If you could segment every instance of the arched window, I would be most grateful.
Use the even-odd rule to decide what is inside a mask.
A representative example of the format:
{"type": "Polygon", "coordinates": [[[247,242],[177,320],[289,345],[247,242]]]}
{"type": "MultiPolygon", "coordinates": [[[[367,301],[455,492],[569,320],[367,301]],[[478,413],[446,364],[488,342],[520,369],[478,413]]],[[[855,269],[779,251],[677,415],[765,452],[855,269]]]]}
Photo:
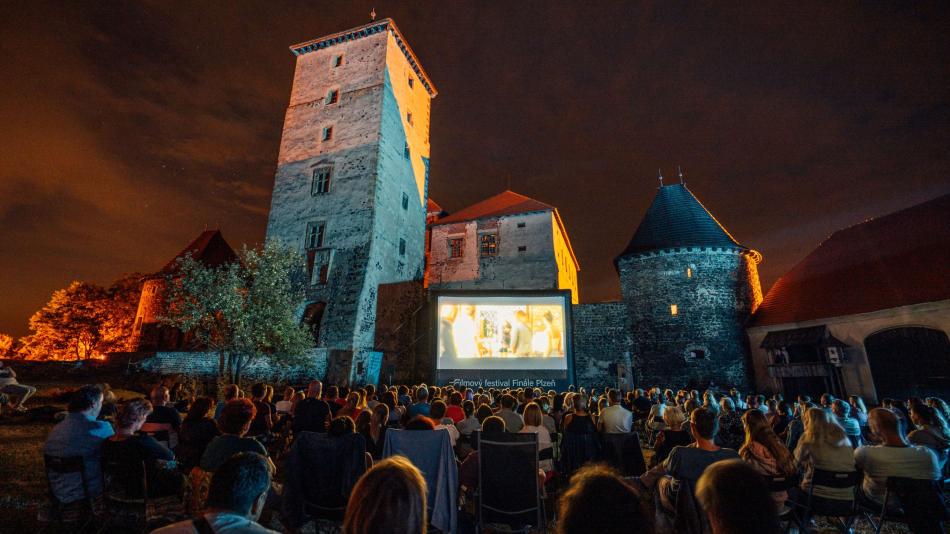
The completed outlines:
{"type": "Polygon", "coordinates": [[[950,392],[950,340],[944,331],[923,327],[899,327],[878,332],[867,337],[864,342],[869,364],[879,399],[886,397],[907,398],[911,396],[942,396],[950,392]]]}
{"type": "Polygon", "coordinates": [[[320,340],[321,326],[324,313],[326,306],[325,302],[310,303],[306,308],[303,315],[302,324],[306,325],[312,335],[314,344],[315,347],[319,345],[320,340]]]}

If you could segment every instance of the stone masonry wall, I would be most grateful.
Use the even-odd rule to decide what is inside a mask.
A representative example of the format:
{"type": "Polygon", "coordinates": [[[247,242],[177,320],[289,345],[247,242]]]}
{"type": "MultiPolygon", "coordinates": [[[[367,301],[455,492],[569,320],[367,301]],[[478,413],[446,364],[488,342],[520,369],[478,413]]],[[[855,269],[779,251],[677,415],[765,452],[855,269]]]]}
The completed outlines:
{"type": "Polygon", "coordinates": [[[749,352],[744,326],[760,295],[755,261],[738,249],[702,249],[694,247],[619,258],[622,297],[627,304],[633,347],[633,358],[639,384],[645,386],[659,385],[664,387],[747,386],[749,382],[749,352]],[[675,304],[676,314],[671,308],[675,304]]]}
{"type": "MultiPolygon", "coordinates": [[[[212,377],[217,374],[219,362],[219,354],[208,352],[157,352],[152,356],[139,360],[136,365],[143,371],[164,375],[179,374],[195,377],[212,377]]],[[[313,349],[307,357],[310,363],[290,368],[280,368],[261,360],[255,361],[245,369],[244,375],[247,379],[304,382],[314,379],[323,379],[327,373],[328,352],[324,349],[313,349]]]]}
{"type": "Polygon", "coordinates": [[[630,368],[630,355],[631,351],[630,338],[627,328],[627,310],[624,302],[607,302],[603,303],[579,304],[572,306],[573,336],[573,347],[576,385],[590,387],[616,384],[616,379],[610,375],[609,367],[613,364],[620,363],[630,368]]]}

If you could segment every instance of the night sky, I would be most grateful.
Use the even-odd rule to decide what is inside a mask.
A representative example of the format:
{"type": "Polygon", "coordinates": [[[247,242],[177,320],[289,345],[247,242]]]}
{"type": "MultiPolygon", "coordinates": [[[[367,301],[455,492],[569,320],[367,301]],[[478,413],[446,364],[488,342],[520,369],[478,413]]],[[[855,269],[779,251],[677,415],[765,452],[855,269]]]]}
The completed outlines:
{"type": "Polygon", "coordinates": [[[5,2],[0,10],[0,332],[25,335],[29,316],[73,278],[106,284],[123,273],[156,271],[207,226],[220,228],[234,248],[263,240],[284,111],[289,98],[294,64],[288,45],[367,23],[371,9],[395,20],[440,91],[432,106],[430,196],[450,212],[509,188],[559,207],[581,265],[581,301],[616,299],[620,291],[611,259],[624,248],[656,191],[658,167],[671,183],[680,164],[692,191],[739,241],[765,254],[760,268],[764,290],[833,231],[950,191],[950,3],[798,2],[782,10],[769,3],[712,7],[673,2],[626,6],[616,2],[376,2],[5,2]]]}

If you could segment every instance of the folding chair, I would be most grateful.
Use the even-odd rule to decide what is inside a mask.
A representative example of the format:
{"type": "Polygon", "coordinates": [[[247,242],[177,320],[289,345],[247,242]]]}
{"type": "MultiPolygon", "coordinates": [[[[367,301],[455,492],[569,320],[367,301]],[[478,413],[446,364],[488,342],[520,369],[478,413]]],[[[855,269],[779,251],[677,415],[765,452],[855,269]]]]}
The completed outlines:
{"type": "Polygon", "coordinates": [[[285,460],[285,471],[283,509],[284,517],[297,529],[312,521],[323,521],[338,525],[342,524],[345,510],[352,488],[365,471],[365,442],[362,435],[355,434],[339,437],[332,437],[324,433],[300,432],[285,460]]]}
{"type": "Polygon", "coordinates": [[[169,430],[165,430],[145,431],[144,430],[139,433],[150,436],[163,445],[168,448],[171,448],[171,434],[169,430]]]}
{"type": "Polygon", "coordinates": [[[603,459],[610,465],[620,471],[621,476],[641,476],[646,470],[646,464],[640,444],[640,439],[637,432],[630,433],[608,433],[602,434],[603,450],[603,459]]]}
{"type": "Polygon", "coordinates": [[[601,457],[601,443],[598,434],[577,434],[566,431],[561,442],[559,462],[559,472],[565,481],[569,481],[574,472],[587,463],[598,461],[601,457]]]}
{"type": "Polygon", "coordinates": [[[476,496],[476,529],[479,533],[488,526],[505,525],[516,531],[527,532],[534,529],[546,532],[546,521],[539,475],[539,456],[537,434],[492,433],[479,436],[479,487],[476,496]]]}
{"type": "Polygon", "coordinates": [[[147,531],[149,523],[149,503],[147,470],[144,462],[140,463],[140,468],[131,473],[126,471],[126,467],[115,460],[103,457],[101,461],[103,470],[104,490],[105,520],[98,532],[109,532],[111,527],[129,528],[131,523],[140,531],[147,531]],[[135,480],[140,480],[140,484],[135,484],[135,480]]]}
{"type": "Polygon", "coordinates": [[[680,479],[675,500],[675,515],[673,519],[673,524],[675,532],[683,534],[711,534],[711,529],[707,516],[697,501],[694,494],[695,481],[680,479]]]}
{"type": "Polygon", "coordinates": [[[54,523],[62,524],[74,521],[64,518],[64,508],[71,503],[64,503],[57,498],[54,491],[51,477],[53,473],[65,476],[76,474],[80,477],[83,491],[83,497],[80,501],[84,505],[82,510],[89,513],[77,532],[83,532],[94,519],[95,512],[85,469],[85,464],[83,456],[59,457],[44,454],[44,464],[48,487],[48,492],[51,508],[51,521],[41,532],[54,523]]]}
{"type": "MultiPolygon", "coordinates": [[[[793,488],[798,487],[801,479],[801,475],[796,473],[794,476],[767,476],[765,477],[770,493],[783,492],[787,492],[793,488]]],[[[805,530],[795,514],[794,502],[791,507],[788,503],[792,501],[787,501],[778,512],[780,524],[785,522],[787,525],[785,531],[789,533],[792,523],[796,523],[801,531],[805,530]]]]}
{"type": "Polygon", "coordinates": [[[857,503],[857,490],[862,478],[861,471],[841,472],[830,471],[814,468],[811,483],[805,503],[794,503],[803,511],[803,515],[800,519],[800,525],[807,525],[813,516],[823,516],[837,519],[837,527],[843,532],[848,532],[856,519],[861,513],[857,503]],[[834,499],[817,498],[813,496],[815,485],[841,489],[852,488],[852,498],[848,500],[842,500],[838,502],[834,499]]]}
{"type": "Polygon", "coordinates": [[[919,534],[944,533],[941,523],[949,518],[940,482],[933,480],[912,479],[903,477],[889,477],[886,482],[886,487],[883,502],[879,509],[862,504],[862,509],[866,518],[876,533],[879,534],[886,521],[906,523],[912,532],[919,534]],[[888,501],[897,496],[898,506],[888,506],[888,501]]]}

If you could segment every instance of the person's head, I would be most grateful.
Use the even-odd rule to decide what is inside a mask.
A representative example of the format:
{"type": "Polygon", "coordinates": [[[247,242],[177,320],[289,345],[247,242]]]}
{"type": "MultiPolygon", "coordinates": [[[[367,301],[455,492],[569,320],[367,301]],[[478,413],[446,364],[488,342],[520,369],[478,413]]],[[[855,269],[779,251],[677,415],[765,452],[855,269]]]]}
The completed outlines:
{"type": "Polygon", "coordinates": [[[695,492],[697,500],[707,515],[713,534],[741,534],[750,533],[773,534],[779,532],[779,523],[776,509],[764,477],[748,464],[740,460],[729,460],[716,462],[707,467],[697,482],[695,492]]]}
{"type": "Polygon", "coordinates": [[[503,433],[506,429],[506,423],[501,417],[493,415],[492,416],[486,417],[481,426],[481,431],[484,433],[503,433]]]}
{"type": "Polygon", "coordinates": [[[832,412],[837,416],[841,418],[846,418],[850,416],[851,408],[850,404],[841,399],[835,399],[832,403],[832,412]]]}
{"type": "Polygon", "coordinates": [[[500,402],[501,407],[504,409],[510,410],[514,408],[515,404],[515,399],[511,394],[506,394],[501,397],[500,402]]]}
{"type": "Polygon", "coordinates": [[[251,392],[252,398],[255,400],[261,400],[265,397],[266,393],[266,385],[263,383],[256,383],[252,385],[251,392]]]}
{"type": "Polygon", "coordinates": [[[829,408],[835,399],[833,395],[829,393],[823,393],[820,398],[820,405],[824,408],[829,408]]]}
{"type": "Polygon", "coordinates": [[[475,414],[480,423],[484,423],[485,419],[493,415],[493,412],[491,408],[488,404],[481,404],[478,408],[475,414]]]}
{"type": "Polygon", "coordinates": [[[227,402],[220,412],[218,419],[218,428],[222,433],[233,435],[242,436],[248,431],[249,427],[257,412],[255,405],[249,399],[234,399],[227,402]]]}
{"type": "Polygon", "coordinates": [[[778,402],[777,409],[778,413],[783,416],[788,417],[792,417],[793,411],[791,405],[787,401],[783,400],[778,402]]]}
{"type": "Polygon", "coordinates": [[[744,442],[739,451],[740,456],[744,459],[748,460],[756,458],[753,448],[753,442],[765,448],[777,464],[782,473],[790,475],[796,471],[794,459],[785,445],[775,433],[766,415],[759,410],[748,410],[741,418],[745,434],[744,442]]]}
{"type": "Polygon", "coordinates": [[[336,386],[329,386],[327,389],[327,398],[331,400],[334,400],[338,398],[339,394],[339,388],[336,386]]]}
{"type": "Polygon", "coordinates": [[[471,400],[465,400],[461,406],[465,417],[467,418],[472,417],[475,411],[475,403],[471,400]]]}
{"type": "Polygon", "coordinates": [[[822,408],[812,407],[806,410],[802,419],[804,430],[799,444],[807,444],[813,447],[831,447],[850,446],[843,429],[831,413],[822,408]]]}
{"type": "Polygon", "coordinates": [[[160,385],[153,388],[150,393],[150,398],[153,405],[158,406],[165,406],[165,404],[169,402],[170,398],[170,392],[168,388],[163,385],[160,385]]]}
{"type": "Polygon", "coordinates": [[[557,534],[634,533],[652,532],[652,525],[649,516],[645,514],[635,493],[618,475],[613,469],[603,465],[594,464],[583,467],[572,476],[570,488],[562,494],[558,502],[558,515],[557,534]]]}
{"type": "Polygon", "coordinates": [[[526,405],[523,413],[524,425],[529,426],[538,427],[542,425],[542,412],[538,404],[533,402],[526,405]]]}
{"type": "Polygon", "coordinates": [[[295,394],[296,393],[294,388],[289,386],[284,389],[283,394],[283,400],[288,402],[292,400],[295,394]]]}
{"type": "Polygon", "coordinates": [[[389,418],[390,409],[385,403],[379,403],[372,409],[372,417],[371,424],[376,427],[385,426],[389,418]]]}
{"type": "Polygon", "coordinates": [[[620,404],[621,396],[620,391],[615,389],[611,389],[608,394],[608,398],[610,406],[620,404]]]}
{"type": "Polygon", "coordinates": [[[98,386],[92,385],[86,385],[81,387],[72,394],[67,408],[70,413],[82,413],[93,418],[98,417],[103,401],[103,395],[102,391],[98,386]]]}
{"type": "Polygon", "coordinates": [[[735,401],[731,397],[727,396],[723,396],[720,400],[720,407],[723,413],[731,413],[735,411],[735,401]]]}
{"type": "Polygon", "coordinates": [[[860,413],[867,414],[867,409],[865,404],[862,398],[856,395],[850,395],[849,398],[849,403],[854,411],[860,413]]]}
{"type": "Polygon", "coordinates": [[[901,431],[900,423],[896,414],[889,410],[882,408],[876,408],[869,411],[868,424],[871,433],[885,442],[903,441],[904,437],[901,431]]]}
{"type": "Polygon", "coordinates": [[[683,412],[680,408],[676,406],[668,407],[663,411],[662,418],[664,422],[671,430],[678,431],[682,429],[682,427],[686,420],[685,414],[683,412]]]}
{"type": "Polygon", "coordinates": [[[428,401],[429,395],[429,391],[427,387],[423,386],[418,388],[416,392],[416,399],[418,403],[424,403],[428,401]]]}
{"type": "Polygon", "coordinates": [[[239,398],[240,390],[238,385],[234,384],[229,384],[231,385],[226,386],[224,390],[224,397],[225,401],[228,401],[239,398]]]}
{"type": "Polygon", "coordinates": [[[461,406],[463,399],[463,395],[459,392],[453,392],[449,398],[449,404],[456,406],[461,406]]]}
{"type": "Polygon", "coordinates": [[[437,422],[441,422],[445,415],[447,408],[446,404],[441,400],[436,400],[431,403],[430,408],[430,418],[437,422]]]}
{"type": "Polygon", "coordinates": [[[715,413],[705,408],[697,408],[691,412],[690,416],[691,428],[691,432],[693,436],[697,441],[701,439],[712,442],[718,430],[718,419],[715,413]]]}
{"type": "Polygon", "coordinates": [[[572,402],[575,412],[586,412],[588,408],[588,397],[583,394],[577,394],[572,397],[572,402]]]}
{"type": "Polygon", "coordinates": [[[209,509],[227,511],[255,520],[259,517],[271,485],[271,466],[266,457],[256,453],[242,452],[232,456],[218,467],[211,479],[206,504],[209,509]]]}
{"type": "Polygon", "coordinates": [[[349,499],[343,523],[343,531],[349,534],[427,534],[426,508],[427,490],[425,481],[420,471],[409,461],[401,456],[393,456],[378,462],[361,477],[354,487],[349,499]]]}
{"type": "Polygon", "coordinates": [[[698,408],[700,407],[697,401],[691,398],[687,398],[683,404],[683,408],[686,414],[690,414],[698,408]]]}
{"type": "Polygon", "coordinates": [[[434,430],[437,423],[430,418],[422,415],[417,415],[405,425],[405,430],[434,430]]]}
{"type": "Polygon", "coordinates": [[[950,430],[942,414],[937,410],[931,406],[924,404],[915,404],[910,410],[912,422],[916,425],[922,427],[926,426],[934,429],[938,432],[942,434],[944,438],[950,438],[950,430]]]}
{"type": "Polygon", "coordinates": [[[196,398],[191,405],[186,416],[186,420],[190,421],[194,420],[195,421],[210,417],[212,416],[215,405],[214,398],[204,396],[196,398]]]}
{"type": "Polygon", "coordinates": [[[364,394],[364,399],[370,400],[374,398],[376,393],[376,389],[374,385],[368,384],[363,388],[364,394]]]}
{"type": "Polygon", "coordinates": [[[344,416],[338,416],[332,419],[329,425],[328,431],[328,435],[332,437],[340,437],[346,435],[355,433],[356,429],[354,420],[348,416],[342,415],[344,416]]]}
{"type": "Polygon", "coordinates": [[[362,408],[362,396],[359,390],[355,390],[350,392],[347,397],[346,401],[346,405],[350,410],[354,410],[362,408]]]}
{"type": "Polygon", "coordinates": [[[127,434],[132,434],[140,430],[145,422],[148,415],[152,413],[152,405],[148,400],[142,399],[135,399],[124,403],[119,406],[115,423],[118,430],[126,431],[127,434]]]}

